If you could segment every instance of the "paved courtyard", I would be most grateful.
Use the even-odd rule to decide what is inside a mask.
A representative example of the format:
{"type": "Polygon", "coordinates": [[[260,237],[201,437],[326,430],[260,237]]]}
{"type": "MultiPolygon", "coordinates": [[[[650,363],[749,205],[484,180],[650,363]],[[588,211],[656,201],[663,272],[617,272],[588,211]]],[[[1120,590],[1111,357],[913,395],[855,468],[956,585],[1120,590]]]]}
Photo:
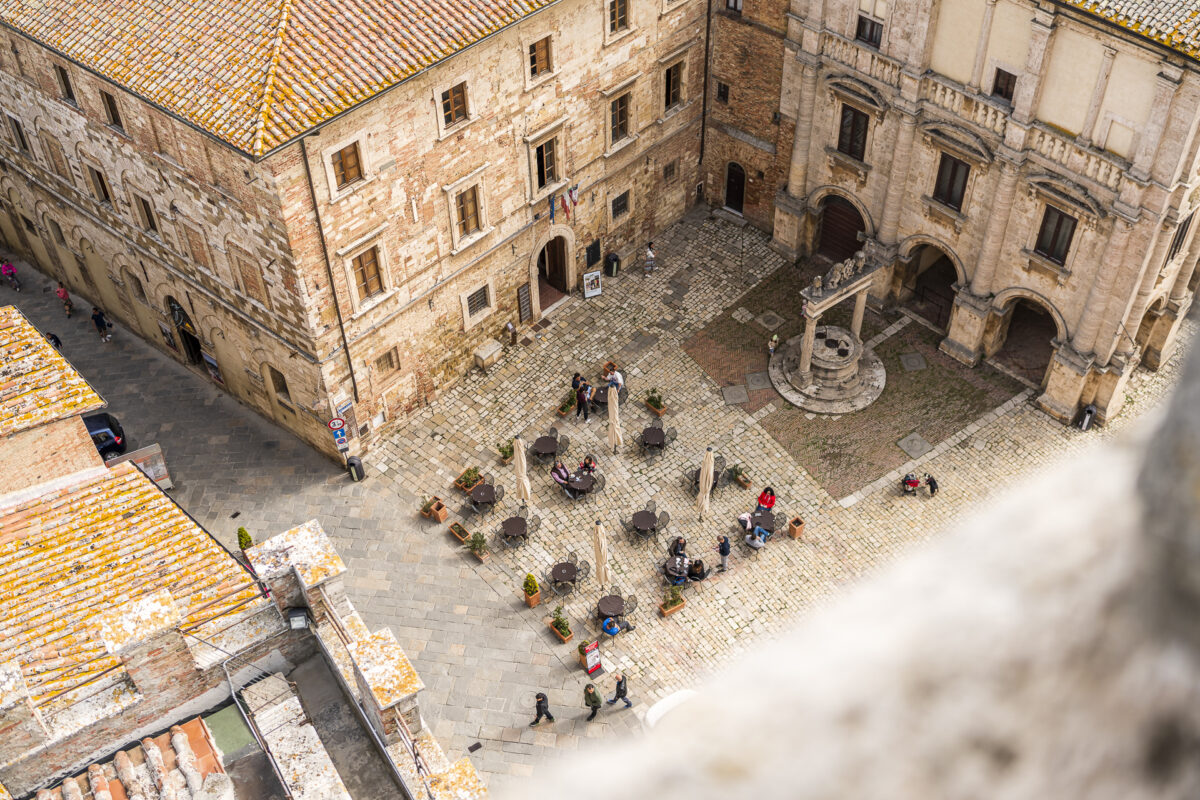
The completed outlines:
{"type": "MultiPolygon", "coordinates": [[[[910,318],[869,316],[864,328],[887,365],[889,389],[862,417],[824,419],[790,407],[755,377],[766,369],[767,328],[754,321],[769,309],[785,320],[776,330],[794,330],[799,316],[786,301],[790,272],[763,234],[698,212],[656,238],[660,269],[647,279],[632,271],[605,283],[603,295],[586,301],[574,296],[486,374],[474,373],[419,412],[391,427],[368,458],[368,481],[352,484],[336,466],[213,387],[205,379],[121,330],[107,345],[97,341],[85,314],[64,321],[45,280],[24,266],[26,292],[0,291],[0,302],[16,302],[38,326],[63,338],[64,352],[109,402],[136,446],[160,442],[177,485],[171,494],[198,521],[232,547],[238,524],[262,538],[312,517],[320,519],[349,565],[347,585],[368,626],[391,626],[425,680],[422,707],[452,759],[480,741],[471,757],[495,788],[510,786],[555,751],[577,749],[588,739],[634,732],[652,701],[698,681],[863,573],[880,566],[1039,467],[1118,432],[1159,403],[1175,380],[1179,354],[1158,373],[1139,371],[1129,384],[1127,410],[1107,427],[1084,433],[1057,423],[1030,405],[1032,390],[989,367],[968,371],[936,353],[937,336],[910,318]],[[585,681],[573,644],[561,645],[544,624],[553,602],[527,610],[518,592],[526,571],[541,572],[572,550],[592,562],[591,530],[596,519],[609,528],[613,587],[638,597],[637,630],[601,645],[606,666],[626,670],[636,705],[630,712],[605,708],[596,724],[584,724],[580,695],[585,681]],[[571,438],[571,458],[594,452],[608,481],[603,493],[575,504],[561,498],[543,467],[530,466],[536,512],[544,521],[533,541],[517,551],[498,551],[482,565],[440,527],[417,516],[421,496],[436,494],[449,501],[454,519],[491,536],[515,503],[512,469],[499,465],[494,445],[520,432],[530,440],[554,425],[571,438]],[[715,563],[715,537],[751,506],[766,481],[776,488],[782,513],[806,519],[804,537],[793,541],[781,533],[752,561],[735,548],[730,572],[686,591],[687,607],[666,620],[659,618],[661,545],[634,543],[616,531],[620,520],[651,499],[672,515],[671,531],[690,540],[690,550],[715,563]],[[621,414],[625,445],[615,457],[606,447],[604,418],[582,424],[555,414],[574,370],[595,374],[610,358],[623,366],[631,395],[621,414]],[[747,468],[755,485],[718,490],[708,520],[699,523],[682,477],[708,446],[747,468]],[[471,464],[495,474],[510,496],[485,520],[459,514],[466,500],[450,483],[471,464]],[[679,439],[653,464],[638,454],[634,440],[652,417],[641,400],[651,386],[661,389],[679,439]],[[943,489],[936,499],[898,497],[895,482],[908,469],[936,474],[943,489]],[[558,722],[529,730],[536,690],[548,691],[558,722]],[[914,432],[932,449],[913,462],[896,443],[914,432]],[[927,368],[908,371],[901,360],[921,354],[927,368]],[[744,396],[721,391],[741,384],[744,396]]],[[[580,640],[596,629],[593,610],[600,591],[593,577],[563,603],[580,640]]]]}

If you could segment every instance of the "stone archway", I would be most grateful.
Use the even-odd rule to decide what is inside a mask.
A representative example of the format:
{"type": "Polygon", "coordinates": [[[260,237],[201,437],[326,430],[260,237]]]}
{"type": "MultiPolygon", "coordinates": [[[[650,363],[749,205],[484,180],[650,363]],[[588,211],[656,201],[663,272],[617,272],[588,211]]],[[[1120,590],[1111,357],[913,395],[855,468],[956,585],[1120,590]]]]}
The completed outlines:
{"type": "Polygon", "coordinates": [[[998,315],[991,354],[994,361],[1024,380],[1043,389],[1046,387],[1054,354],[1064,335],[1054,310],[1036,298],[1018,295],[1010,299],[998,315]]]}
{"type": "Polygon", "coordinates": [[[892,277],[892,293],[897,302],[943,330],[948,327],[956,293],[955,286],[960,280],[960,270],[954,258],[942,248],[930,243],[922,243],[916,245],[905,259],[901,260],[892,277]]]}
{"type": "MultiPolygon", "coordinates": [[[[528,274],[530,292],[531,318],[537,319],[548,309],[563,298],[578,283],[579,277],[577,273],[575,258],[575,236],[571,225],[552,225],[538,240],[530,255],[528,274]],[[561,281],[557,286],[549,280],[551,271],[558,271],[561,266],[561,281]]],[[[601,265],[596,265],[593,269],[599,269],[601,265]]]]}
{"type": "Polygon", "coordinates": [[[816,240],[816,252],[835,262],[841,261],[854,255],[862,246],[858,235],[867,231],[866,220],[854,204],[837,194],[829,194],[821,201],[816,240]]]}
{"type": "Polygon", "coordinates": [[[187,362],[192,365],[199,365],[202,360],[202,349],[199,334],[186,310],[172,297],[168,296],[165,302],[165,309],[179,339],[181,351],[187,362]]]}
{"type": "Polygon", "coordinates": [[[731,161],[727,164],[724,197],[724,208],[739,215],[743,213],[745,198],[746,176],[745,170],[740,164],[731,161]]]}

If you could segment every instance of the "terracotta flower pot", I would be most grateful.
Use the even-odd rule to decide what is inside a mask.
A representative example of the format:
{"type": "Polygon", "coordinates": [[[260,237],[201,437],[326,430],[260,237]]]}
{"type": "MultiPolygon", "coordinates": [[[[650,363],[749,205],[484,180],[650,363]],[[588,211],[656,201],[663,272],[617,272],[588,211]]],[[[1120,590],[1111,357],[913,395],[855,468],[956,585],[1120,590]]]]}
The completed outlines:
{"type": "Polygon", "coordinates": [[[482,475],[478,476],[474,481],[469,483],[463,479],[471,468],[467,468],[454,480],[454,486],[462,491],[466,493],[470,493],[470,491],[482,482],[482,475]]]}
{"type": "Polygon", "coordinates": [[[665,405],[660,409],[653,406],[648,402],[646,402],[646,407],[658,417],[662,417],[666,413],[667,409],[665,405]]]}
{"type": "Polygon", "coordinates": [[[500,455],[499,459],[501,464],[505,466],[509,465],[513,459],[513,455],[506,456],[500,455]]]}
{"type": "Polygon", "coordinates": [[[439,501],[432,507],[430,517],[440,523],[444,523],[448,515],[448,508],[443,503],[439,501]]]}
{"type": "Polygon", "coordinates": [[[531,595],[522,592],[527,607],[532,608],[540,604],[541,594],[539,587],[539,590],[531,595]]]}
{"type": "Polygon", "coordinates": [[[798,539],[802,535],[805,524],[804,520],[798,516],[790,520],[788,530],[789,536],[794,539],[798,539]]]}
{"type": "Polygon", "coordinates": [[[751,485],[751,481],[748,475],[743,474],[734,477],[734,480],[743,488],[749,488],[751,485]]]}
{"type": "Polygon", "coordinates": [[[681,602],[674,606],[668,608],[663,604],[659,604],[659,609],[661,617],[667,617],[679,611],[686,605],[686,600],[681,598],[681,602]]]}
{"type": "Polygon", "coordinates": [[[563,643],[569,642],[573,637],[573,631],[571,631],[565,636],[551,623],[547,623],[550,628],[556,637],[563,643]]]}
{"type": "Polygon", "coordinates": [[[490,551],[486,550],[478,552],[474,552],[474,554],[478,560],[482,563],[487,561],[490,557],[490,551]]]}
{"type": "Polygon", "coordinates": [[[464,543],[470,536],[469,532],[459,523],[456,522],[451,524],[447,527],[451,534],[457,538],[460,543],[464,543]]]}

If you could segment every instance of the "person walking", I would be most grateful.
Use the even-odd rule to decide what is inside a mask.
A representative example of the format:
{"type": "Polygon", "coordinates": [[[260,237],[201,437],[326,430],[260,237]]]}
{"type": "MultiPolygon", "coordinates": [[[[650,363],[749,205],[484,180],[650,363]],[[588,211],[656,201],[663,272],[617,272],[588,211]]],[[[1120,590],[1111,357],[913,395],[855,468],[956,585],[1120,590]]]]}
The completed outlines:
{"type": "Polygon", "coordinates": [[[540,724],[543,717],[552,723],[556,720],[549,710],[547,695],[540,692],[535,695],[535,703],[536,715],[535,720],[530,723],[530,727],[534,727],[540,724]]]}
{"type": "Polygon", "coordinates": [[[21,284],[17,276],[17,268],[12,262],[6,259],[0,266],[0,271],[8,281],[11,287],[17,292],[21,292],[21,284]]]}
{"type": "Polygon", "coordinates": [[[653,243],[651,240],[647,245],[644,269],[644,276],[654,272],[656,269],[656,256],[653,247],[653,243]]]}
{"type": "Polygon", "coordinates": [[[62,343],[59,337],[55,334],[51,332],[46,332],[45,337],[55,348],[57,350],[61,351],[62,347],[62,343]]]}
{"type": "Polygon", "coordinates": [[[723,572],[727,570],[728,560],[731,548],[728,537],[724,535],[719,535],[717,549],[721,559],[719,571],[723,572]]]}
{"type": "Polygon", "coordinates": [[[107,320],[103,311],[98,307],[93,306],[92,321],[98,332],[102,342],[106,342],[110,341],[112,337],[108,330],[112,328],[112,323],[107,320]]]}
{"type": "Polygon", "coordinates": [[[590,708],[591,712],[585,721],[590,722],[594,720],[601,706],[601,699],[600,695],[596,690],[594,684],[588,683],[584,691],[584,701],[585,707],[590,708]]]}
{"type": "Polygon", "coordinates": [[[73,305],[68,291],[62,282],[59,281],[55,293],[62,304],[66,317],[70,317],[73,309],[73,305]]]}
{"type": "Polygon", "coordinates": [[[632,707],[632,703],[629,699],[627,693],[627,681],[623,673],[619,672],[616,675],[615,691],[613,697],[607,700],[608,705],[613,705],[619,700],[623,700],[626,708],[632,707]]]}
{"type": "Polygon", "coordinates": [[[576,393],[576,399],[577,407],[576,420],[582,414],[585,423],[589,421],[590,401],[593,395],[593,390],[589,383],[584,379],[580,383],[576,393]]]}

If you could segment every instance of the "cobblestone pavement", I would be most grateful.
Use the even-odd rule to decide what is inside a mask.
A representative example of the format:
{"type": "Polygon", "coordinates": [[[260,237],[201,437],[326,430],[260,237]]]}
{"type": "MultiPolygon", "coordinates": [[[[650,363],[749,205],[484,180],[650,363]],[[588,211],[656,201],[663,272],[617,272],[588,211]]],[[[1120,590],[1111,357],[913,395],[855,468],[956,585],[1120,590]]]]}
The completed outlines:
{"type": "MultiPolygon", "coordinates": [[[[470,756],[495,788],[513,784],[552,750],[573,750],[590,738],[628,734],[653,701],[699,680],[864,572],[880,566],[1034,469],[1112,435],[1158,404],[1175,380],[1179,354],[1157,373],[1138,371],[1129,384],[1127,410],[1107,427],[1086,433],[1056,423],[1029,403],[1032,392],[1021,387],[954,416],[959,429],[934,435],[931,451],[910,463],[896,448],[885,474],[842,495],[846,482],[831,494],[764,426],[768,419],[796,412],[768,393],[741,405],[725,405],[722,387],[683,349],[750,289],[784,265],[762,234],[697,213],[656,238],[660,268],[648,279],[633,273],[606,282],[600,298],[570,298],[524,346],[512,347],[488,374],[474,373],[418,413],[395,424],[367,459],[371,477],[352,484],[336,466],[208,384],[206,380],[121,330],[110,344],[97,342],[86,316],[65,321],[43,278],[27,279],[24,294],[0,291],[0,303],[15,300],[37,325],[62,336],[65,351],[120,416],[136,446],[158,441],[179,487],[171,494],[194,517],[230,546],[240,523],[262,538],[313,516],[321,520],[350,567],[346,586],[370,627],[391,626],[427,683],[421,705],[452,758],[478,740],[484,747],[470,756]],[[585,680],[572,643],[561,646],[546,627],[550,605],[526,610],[518,589],[527,570],[539,573],[572,549],[592,562],[591,530],[597,518],[609,528],[612,586],[639,599],[635,631],[601,643],[606,667],[626,670],[636,705],[631,712],[605,709],[596,724],[585,724],[580,696],[585,680]],[[498,463],[494,444],[519,432],[530,440],[553,424],[572,439],[571,458],[594,452],[608,481],[603,493],[572,504],[557,493],[544,468],[530,465],[535,511],[544,521],[533,541],[517,551],[498,551],[483,565],[456,545],[444,527],[423,521],[415,513],[423,495],[439,494],[468,529],[492,534],[515,503],[512,470],[498,463]],[[777,489],[781,513],[806,519],[803,538],[776,537],[753,560],[736,547],[729,572],[687,590],[687,607],[665,620],[658,617],[660,544],[635,544],[619,532],[620,520],[652,498],[672,515],[671,532],[687,537],[692,551],[715,563],[715,537],[751,506],[765,480],[777,489]],[[621,416],[625,445],[615,457],[606,447],[604,418],[581,424],[554,411],[573,370],[594,373],[610,358],[623,366],[631,392],[621,416]],[[699,523],[681,475],[696,464],[707,445],[749,468],[754,488],[724,487],[714,495],[709,520],[699,523]],[[494,473],[509,495],[489,519],[459,514],[465,499],[450,483],[469,464],[494,473]],[[649,387],[661,388],[679,439],[652,464],[632,444],[651,416],[641,400],[649,387]],[[907,469],[933,472],[942,484],[939,497],[900,497],[894,486],[907,469]],[[528,729],[534,691],[548,691],[558,722],[528,729]]],[[[596,630],[593,608],[601,592],[593,577],[563,603],[580,639],[596,630]]],[[[875,321],[864,332],[888,336],[879,348],[920,348],[924,328],[875,321]]],[[[747,359],[743,379],[766,365],[747,359]]],[[[1195,323],[1186,324],[1181,352],[1194,335],[1195,323]]],[[[895,429],[878,437],[894,448],[895,429]]]]}

